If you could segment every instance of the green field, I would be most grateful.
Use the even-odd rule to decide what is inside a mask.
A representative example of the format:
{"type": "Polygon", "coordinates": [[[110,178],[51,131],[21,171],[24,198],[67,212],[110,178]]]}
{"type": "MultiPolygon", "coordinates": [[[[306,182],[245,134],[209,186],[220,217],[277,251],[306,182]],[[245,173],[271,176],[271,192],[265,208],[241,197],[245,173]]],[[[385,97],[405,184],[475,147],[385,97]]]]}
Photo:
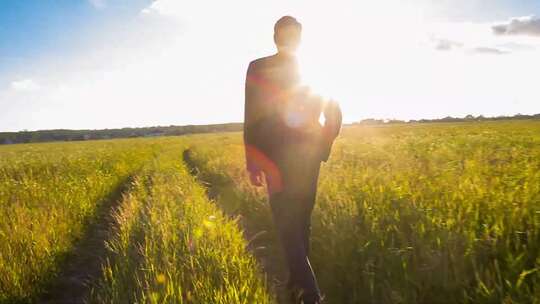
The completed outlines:
{"type": "MultiPolygon", "coordinates": [[[[65,269],[85,256],[85,240],[96,237],[93,226],[108,230],[100,239],[106,249],[99,257],[98,276],[80,288],[84,295],[73,299],[99,303],[283,303],[281,286],[275,282],[284,280],[281,253],[273,228],[264,189],[250,187],[247,179],[241,133],[221,133],[176,137],[0,146],[0,303],[54,301],[55,291],[67,277],[65,269]]],[[[501,121],[494,122],[389,125],[345,127],[336,142],[330,160],[322,165],[316,206],[313,214],[312,251],[310,258],[328,303],[540,303],[540,121],[501,121]]]]}

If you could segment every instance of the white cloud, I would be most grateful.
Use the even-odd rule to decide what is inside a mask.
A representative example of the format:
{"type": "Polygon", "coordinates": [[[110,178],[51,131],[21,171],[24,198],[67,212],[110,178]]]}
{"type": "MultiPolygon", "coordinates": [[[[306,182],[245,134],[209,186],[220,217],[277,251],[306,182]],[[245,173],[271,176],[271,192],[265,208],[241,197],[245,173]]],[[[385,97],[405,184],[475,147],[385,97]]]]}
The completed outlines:
{"type": "Polygon", "coordinates": [[[540,36],[540,18],[533,16],[526,16],[524,17],[520,17],[514,18],[504,23],[499,24],[492,26],[493,33],[497,35],[521,35],[536,36],[540,36]]]}
{"type": "Polygon", "coordinates": [[[184,8],[183,3],[179,1],[163,0],[155,0],[147,7],[141,10],[141,14],[150,14],[171,15],[180,16],[184,14],[188,10],[184,8]]]}
{"type": "Polygon", "coordinates": [[[165,12],[161,9],[160,5],[161,1],[155,0],[157,1],[153,1],[148,7],[142,9],[140,13],[140,14],[144,16],[147,15],[165,15],[165,12]]]}
{"type": "Polygon", "coordinates": [[[472,53],[479,54],[498,55],[510,54],[508,53],[510,52],[496,48],[488,47],[476,47],[471,50],[472,53]]]}
{"type": "Polygon", "coordinates": [[[97,9],[102,9],[106,7],[107,5],[107,0],[88,0],[90,4],[96,8],[97,9]]]}
{"type": "Polygon", "coordinates": [[[452,50],[456,48],[460,48],[463,47],[463,43],[447,39],[441,38],[431,37],[430,39],[434,44],[435,49],[441,51],[447,51],[452,50]]]}
{"type": "Polygon", "coordinates": [[[527,30],[531,34],[533,25],[536,21],[540,26],[540,19],[535,19],[531,17],[525,17],[521,18],[514,18],[506,24],[500,23],[472,23],[468,22],[456,23],[442,23],[434,24],[430,29],[430,43],[433,48],[439,51],[460,51],[466,54],[476,54],[497,55],[530,52],[536,52],[540,47],[540,39],[531,35],[525,35],[526,30],[523,24],[529,23],[527,30]],[[519,22],[520,26],[516,26],[519,22]]]}
{"type": "Polygon", "coordinates": [[[145,8],[141,10],[141,14],[145,15],[150,14],[152,14],[154,11],[155,10],[151,7],[147,7],[149,8],[145,8]]]}
{"type": "Polygon", "coordinates": [[[37,82],[31,79],[22,79],[24,80],[20,80],[11,82],[11,89],[15,91],[26,92],[36,91],[40,89],[41,87],[37,82]]]}

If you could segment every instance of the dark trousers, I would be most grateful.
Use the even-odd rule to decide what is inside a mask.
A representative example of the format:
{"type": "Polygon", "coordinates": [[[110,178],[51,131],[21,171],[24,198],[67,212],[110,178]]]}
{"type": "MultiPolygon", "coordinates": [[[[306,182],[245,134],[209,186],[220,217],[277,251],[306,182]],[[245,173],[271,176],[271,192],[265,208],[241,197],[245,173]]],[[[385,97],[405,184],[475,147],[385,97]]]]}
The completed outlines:
{"type": "Polygon", "coordinates": [[[314,158],[304,156],[291,158],[279,165],[284,186],[282,191],[270,194],[269,200],[274,222],[283,247],[289,271],[289,284],[303,290],[304,299],[319,299],[320,292],[315,275],[311,266],[308,256],[310,249],[311,215],[315,202],[320,165],[320,161],[314,158]]]}

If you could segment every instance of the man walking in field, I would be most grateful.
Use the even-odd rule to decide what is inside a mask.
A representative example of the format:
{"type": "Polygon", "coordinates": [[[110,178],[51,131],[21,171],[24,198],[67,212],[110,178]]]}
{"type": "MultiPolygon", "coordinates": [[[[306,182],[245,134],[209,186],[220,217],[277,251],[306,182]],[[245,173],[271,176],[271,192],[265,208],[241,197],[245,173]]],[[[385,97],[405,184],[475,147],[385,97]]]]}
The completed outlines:
{"type": "Polygon", "coordinates": [[[261,186],[266,182],[273,218],[283,246],[289,270],[289,280],[287,286],[299,303],[310,304],[321,302],[321,294],[308,258],[311,214],[314,207],[320,163],[327,160],[333,143],[341,128],[341,111],[336,102],[324,102],[321,98],[312,95],[306,87],[301,86],[295,53],[300,42],[302,26],[294,17],[286,16],[278,20],[274,27],[274,39],[278,52],[273,55],[252,61],[249,66],[246,79],[244,137],[247,167],[252,185],[261,186]],[[322,112],[325,117],[324,127],[318,121],[322,112]]]}

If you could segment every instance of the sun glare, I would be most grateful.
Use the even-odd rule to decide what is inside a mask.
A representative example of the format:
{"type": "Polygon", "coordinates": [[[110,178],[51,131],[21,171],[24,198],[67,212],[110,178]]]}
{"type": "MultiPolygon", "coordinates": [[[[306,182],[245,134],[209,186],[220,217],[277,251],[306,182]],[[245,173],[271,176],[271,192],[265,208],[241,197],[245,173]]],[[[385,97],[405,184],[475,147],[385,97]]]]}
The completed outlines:
{"type": "MultiPolygon", "coordinates": [[[[310,87],[312,91],[326,99],[333,99],[354,112],[375,113],[384,111],[381,104],[375,102],[363,103],[362,101],[368,99],[371,91],[383,90],[387,84],[394,85],[395,73],[403,69],[410,70],[410,61],[422,65],[428,53],[425,49],[428,29],[424,22],[422,10],[418,7],[396,2],[389,4],[359,4],[354,14],[345,10],[343,14],[327,15],[328,19],[323,23],[318,20],[306,19],[302,45],[299,51],[299,60],[302,82],[310,87]],[[386,22],[382,21],[377,13],[367,12],[384,12],[386,22]],[[388,72],[393,70],[395,71],[394,75],[388,72]]],[[[398,88],[403,81],[398,80],[396,84],[398,88]]]]}

